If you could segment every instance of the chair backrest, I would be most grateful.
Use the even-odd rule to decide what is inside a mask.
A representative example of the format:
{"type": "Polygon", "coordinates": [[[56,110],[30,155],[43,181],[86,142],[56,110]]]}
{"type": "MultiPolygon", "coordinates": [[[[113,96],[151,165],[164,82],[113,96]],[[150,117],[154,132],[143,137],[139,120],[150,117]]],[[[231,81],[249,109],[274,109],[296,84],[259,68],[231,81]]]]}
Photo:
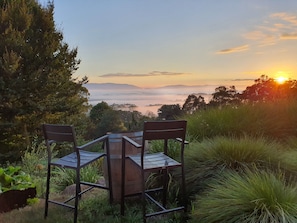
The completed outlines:
{"type": "Polygon", "coordinates": [[[52,140],[56,142],[74,142],[76,141],[75,136],[75,132],[73,126],[67,125],[46,124],[45,124],[43,124],[43,130],[44,136],[46,140],[52,140]]]}
{"type": "Polygon", "coordinates": [[[48,124],[47,124],[42,124],[43,132],[45,138],[48,151],[49,155],[49,159],[51,154],[50,145],[52,142],[61,143],[65,142],[73,145],[73,149],[78,153],[76,138],[75,130],[74,130],[73,126],[69,125],[48,124]]]}
{"type": "Polygon", "coordinates": [[[183,155],[184,144],[185,140],[186,132],[187,121],[183,120],[170,120],[166,121],[150,121],[144,122],[143,135],[142,157],[144,154],[144,146],[146,141],[153,140],[164,140],[164,153],[167,154],[167,143],[169,139],[175,139],[179,138],[182,144],[182,153],[183,155]]]}

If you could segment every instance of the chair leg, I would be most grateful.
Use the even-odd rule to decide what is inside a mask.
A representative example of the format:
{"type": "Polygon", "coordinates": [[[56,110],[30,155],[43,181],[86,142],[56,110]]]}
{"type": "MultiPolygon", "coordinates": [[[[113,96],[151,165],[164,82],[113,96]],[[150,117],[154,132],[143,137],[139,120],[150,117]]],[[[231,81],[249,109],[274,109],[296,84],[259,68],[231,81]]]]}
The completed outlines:
{"type": "Polygon", "coordinates": [[[81,196],[80,194],[81,190],[80,181],[80,169],[77,169],[76,172],[76,192],[75,197],[74,212],[74,223],[77,223],[78,210],[78,206],[79,200],[81,196]]]}
{"type": "Polygon", "coordinates": [[[124,211],[125,213],[125,159],[126,158],[122,157],[122,164],[121,179],[121,215],[123,216],[125,215],[124,211]]]}
{"type": "Polygon", "coordinates": [[[167,201],[167,197],[168,181],[168,170],[166,169],[161,171],[163,172],[163,189],[163,191],[162,189],[163,195],[163,199],[162,203],[164,208],[166,208],[167,201]]]}
{"type": "Polygon", "coordinates": [[[46,194],[45,203],[45,207],[44,218],[47,218],[48,214],[48,207],[49,203],[48,202],[49,198],[50,182],[50,176],[51,168],[49,164],[48,167],[47,175],[46,190],[46,194]]]}
{"type": "Polygon", "coordinates": [[[186,194],[186,190],[185,175],[184,166],[183,164],[181,168],[182,174],[182,203],[184,207],[184,212],[187,212],[187,203],[186,194]]]}
{"type": "MultiPolygon", "coordinates": [[[[108,184],[109,186],[108,185],[109,195],[109,203],[112,204],[113,202],[113,192],[111,172],[111,168],[110,155],[108,154],[106,158],[107,160],[107,164],[108,178],[108,182],[109,180],[108,184]]],[[[107,186],[107,181],[106,184],[107,186]]]]}
{"type": "Polygon", "coordinates": [[[144,170],[141,170],[142,186],[142,205],[143,219],[143,223],[146,223],[146,202],[145,187],[145,183],[144,170]]]}

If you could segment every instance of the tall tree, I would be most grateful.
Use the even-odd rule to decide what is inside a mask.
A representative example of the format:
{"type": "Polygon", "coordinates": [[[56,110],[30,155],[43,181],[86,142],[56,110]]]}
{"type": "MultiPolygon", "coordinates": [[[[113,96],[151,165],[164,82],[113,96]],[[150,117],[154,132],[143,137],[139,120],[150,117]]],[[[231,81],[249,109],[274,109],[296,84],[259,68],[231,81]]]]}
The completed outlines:
{"type": "Polygon", "coordinates": [[[283,83],[279,83],[274,79],[269,77],[265,75],[261,75],[260,78],[256,79],[254,84],[252,86],[248,86],[243,92],[241,96],[242,100],[246,102],[264,102],[282,99],[287,99],[291,98],[296,99],[297,95],[297,84],[296,80],[288,80],[283,83]]]}
{"type": "Polygon", "coordinates": [[[158,110],[158,118],[162,120],[173,120],[182,115],[183,115],[183,112],[179,104],[174,104],[170,105],[162,105],[158,110]]]}
{"type": "Polygon", "coordinates": [[[198,110],[207,108],[206,107],[206,103],[203,96],[199,95],[198,98],[196,95],[192,94],[188,96],[184,104],[183,105],[182,110],[189,114],[191,114],[198,110]]]}
{"type": "Polygon", "coordinates": [[[63,36],[62,32],[56,29],[53,16],[54,10],[54,3],[49,1],[47,7],[42,7],[37,0],[0,0],[0,57],[0,122],[1,126],[0,141],[1,149],[5,148],[10,151],[14,151],[21,148],[24,148],[30,144],[30,136],[34,135],[42,122],[54,122],[78,124],[83,117],[82,114],[86,112],[88,108],[88,90],[82,85],[88,82],[86,76],[79,80],[73,77],[74,72],[77,71],[80,60],[76,59],[77,55],[77,48],[70,49],[67,43],[63,42],[63,36]]]}
{"type": "Polygon", "coordinates": [[[236,86],[231,86],[228,88],[224,86],[220,86],[215,89],[215,93],[212,94],[213,97],[212,98],[209,103],[210,106],[219,107],[227,105],[236,105],[240,103],[239,93],[237,91],[235,87],[236,86]]]}

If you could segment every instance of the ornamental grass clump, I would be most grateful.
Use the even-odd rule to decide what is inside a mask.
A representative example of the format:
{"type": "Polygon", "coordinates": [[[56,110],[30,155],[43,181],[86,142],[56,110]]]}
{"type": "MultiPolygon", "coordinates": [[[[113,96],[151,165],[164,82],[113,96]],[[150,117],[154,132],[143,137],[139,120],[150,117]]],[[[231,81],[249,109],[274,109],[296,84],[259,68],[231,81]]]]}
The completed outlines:
{"type": "Polygon", "coordinates": [[[227,170],[235,170],[240,172],[245,169],[250,169],[256,167],[259,169],[264,169],[269,168],[278,171],[283,162],[282,158],[283,156],[282,151],[282,146],[278,143],[274,141],[269,141],[263,137],[252,137],[247,135],[238,138],[234,137],[226,137],[220,136],[210,139],[206,139],[201,142],[191,142],[189,149],[185,150],[185,165],[187,188],[190,194],[195,194],[201,190],[203,190],[208,181],[220,175],[227,170]]]}
{"type": "Polygon", "coordinates": [[[289,183],[282,174],[277,174],[272,172],[260,171],[252,171],[248,170],[244,173],[240,173],[233,171],[227,171],[223,173],[221,177],[210,183],[208,188],[204,193],[197,197],[192,213],[192,218],[190,222],[209,223],[267,223],[297,223],[297,190],[296,185],[289,183]]]}

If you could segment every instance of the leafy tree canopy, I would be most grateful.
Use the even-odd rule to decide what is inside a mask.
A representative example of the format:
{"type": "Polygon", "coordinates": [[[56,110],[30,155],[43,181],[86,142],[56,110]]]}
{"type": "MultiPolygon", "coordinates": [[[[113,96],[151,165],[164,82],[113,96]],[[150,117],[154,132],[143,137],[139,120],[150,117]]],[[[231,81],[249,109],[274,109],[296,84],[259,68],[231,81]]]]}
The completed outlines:
{"type": "Polygon", "coordinates": [[[241,98],[243,101],[252,102],[264,102],[281,99],[285,99],[296,98],[297,96],[297,84],[296,80],[288,80],[281,84],[280,84],[274,79],[269,77],[265,75],[261,75],[261,77],[255,80],[255,83],[251,86],[247,87],[242,93],[241,98]]]}
{"type": "Polygon", "coordinates": [[[160,119],[169,120],[173,120],[182,115],[183,113],[183,112],[179,104],[173,104],[171,105],[162,105],[158,110],[158,118],[160,119]]]}
{"type": "Polygon", "coordinates": [[[189,114],[191,114],[196,111],[201,109],[205,109],[206,105],[205,98],[200,95],[197,97],[196,95],[192,94],[188,96],[185,102],[182,107],[182,110],[189,114]]]}
{"type": "Polygon", "coordinates": [[[43,7],[35,0],[0,0],[0,72],[0,113],[1,117],[0,122],[1,127],[0,140],[1,148],[5,148],[10,151],[23,148],[30,143],[30,138],[36,131],[42,122],[49,122],[72,123],[76,125],[83,123],[82,116],[88,109],[88,90],[82,85],[87,82],[87,78],[83,77],[80,81],[72,76],[77,69],[80,62],[77,58],[77,48],[70,49],[67,43],[63,42],[63,35],[60,31],[56,29],[53,17],[54,9],[53,3],[49,2],[47,6],[43,7]]]}

